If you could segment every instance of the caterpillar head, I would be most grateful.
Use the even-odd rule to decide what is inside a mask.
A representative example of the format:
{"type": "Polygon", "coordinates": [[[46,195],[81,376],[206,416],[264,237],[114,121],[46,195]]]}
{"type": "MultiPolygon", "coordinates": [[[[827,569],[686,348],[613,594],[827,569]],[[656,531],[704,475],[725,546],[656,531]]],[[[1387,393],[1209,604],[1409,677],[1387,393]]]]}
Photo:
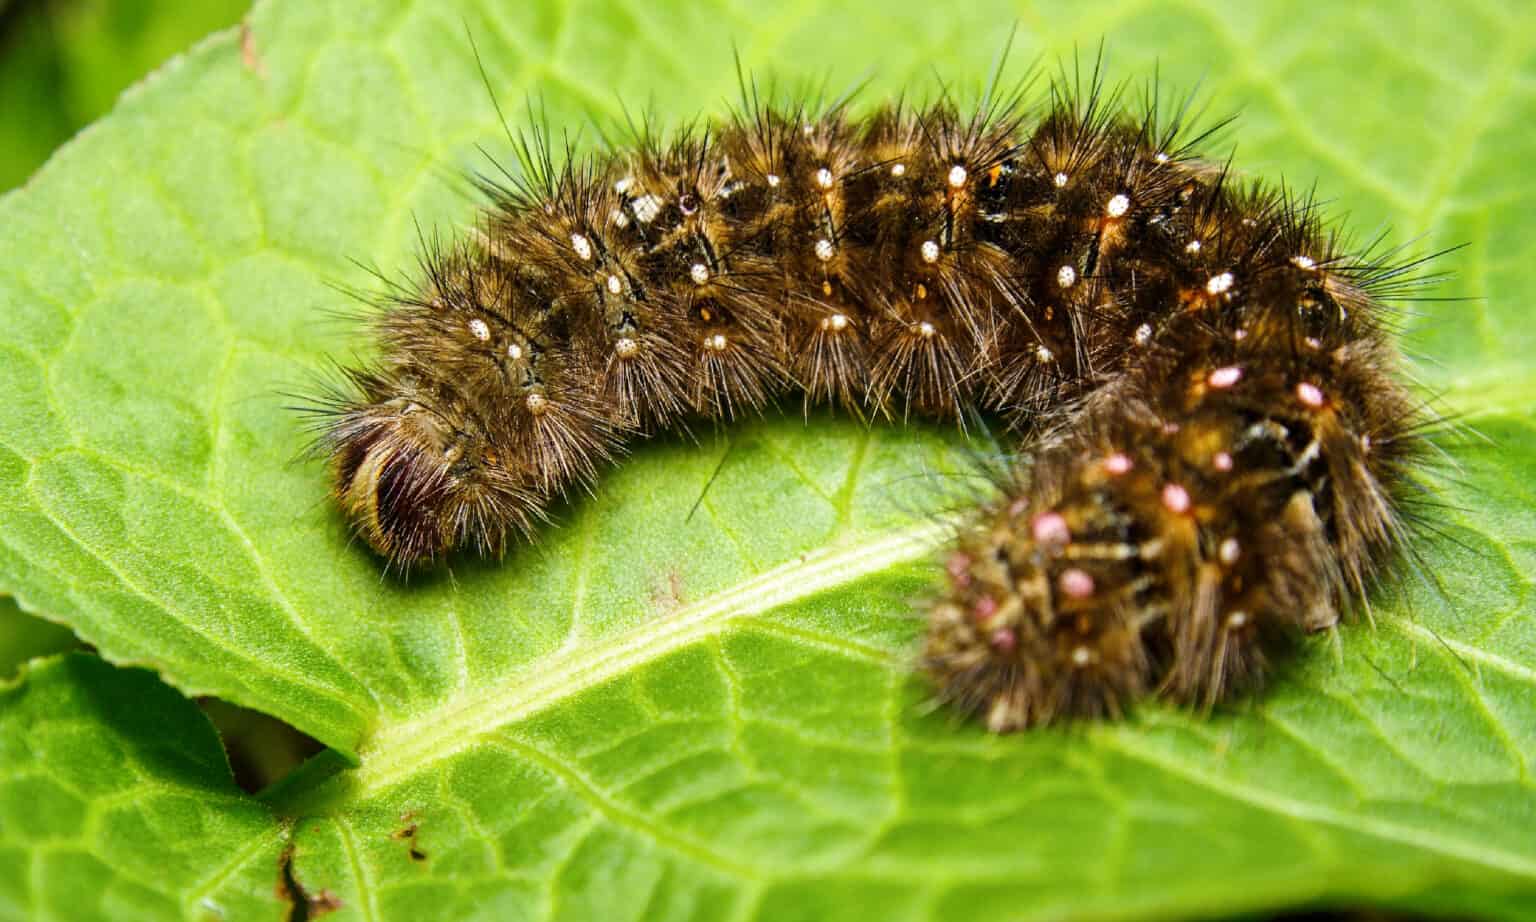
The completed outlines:
{"type": "Polygon", "coordinates": [[[501,553],[509,530],[529,531],[542,513],[542,495],[528,487],[503,452],[487,438],[471,416],[432,407],[407,395],[377,403],[355,406],[337,415],[323,441],[333,461],[336,495],[355,530],[378,554],[403,567],[430,562],[458,546],[471,545],[484,554],[501,553]]]}

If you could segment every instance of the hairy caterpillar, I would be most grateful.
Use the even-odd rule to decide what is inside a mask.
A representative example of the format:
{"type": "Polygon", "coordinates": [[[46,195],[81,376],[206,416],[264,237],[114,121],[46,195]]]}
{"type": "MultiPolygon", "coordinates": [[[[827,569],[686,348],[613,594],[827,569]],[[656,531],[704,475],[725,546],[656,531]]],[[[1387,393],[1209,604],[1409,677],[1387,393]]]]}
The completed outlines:
{"type": "Polygon", "coordinates": [[[1426,415],[1402,385],[1383,302],[1419,282],[1416,262],[1352,251],[1324,226],[1313,200],[1244,181],[1197,157],[1183,109],[1160,113],[1155,92],[1131,110],[1095,76],[1087,86],[1060,79],[1036,108],[1022,89],[964,110],[946,97],[924,108],[893,104],[855,118],[844,104],[774,106],[745,85],[741,107],[726,120],[664,140],[644,132],[627,151],[557,159],[544,132],[516,140],[521,171],[478,180],[489,202],[467,240],[425,246],[418,280],[389,287],[372,319],[382,358],[352,370],[316,409],[339,503],[361,537],[390,563],[409,568],[465,547],[493,555],[537,528],[551,499],[596,475],[629,438],[758,409],[789,391],[869,417],[1002,415],[1019,435],[1022,460],[960,530],[921,656],[940,697],[1002,732],[1071,716],[1115,716],[1151,693],[1208,706],[1262,676],[1266,660],[1299,634],[1335,625],[1401,547],[1426,415]]]}

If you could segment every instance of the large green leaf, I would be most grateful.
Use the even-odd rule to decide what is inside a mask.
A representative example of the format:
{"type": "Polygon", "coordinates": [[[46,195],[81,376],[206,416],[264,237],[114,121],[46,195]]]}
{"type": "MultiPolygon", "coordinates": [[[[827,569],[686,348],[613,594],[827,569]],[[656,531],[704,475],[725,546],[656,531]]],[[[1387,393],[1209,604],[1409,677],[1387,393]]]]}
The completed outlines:
{"type": "MultiPolygon", "coordinates": [[[[257,7],[246,43],[229,34],[159,75],[0,207],[0,589],[67,622],[113,662],[149,665],[187,694],[211,694],[279,716],[336,748],[266,797],[283,821],[252,832],[215,873],[180,880],[184,910],[243,918],[244,869],[279,840],[292,844],[291,882],[348,918],[774,918],[994,919],[1216,914],[1304,902],[1349,900],[1521,917],[1536,899],[1536,712],[1532,489],[1536,335],[1523,317],[1536,245],[1532,68],[1536,17],[1523,5],[1305,8],[1281,2],[1223,6],[907,4],[648,7],[626,4],[276,0],[257,7]],[[540,93],[554,123],[578,127],[651,100],[664,123],[721,106],[734,91],[733,41],[748,67],[851,84],[873,66],[872,97],[940,73],[975,85],[1017,21],[1020,61],[1110,39],[1112,75],[1206,83],[1218,107],[1243,106],[1240,166],[1318,185],[1367,230],[1386,220],[1432,245],[1473,241],[1449,262],[1478,301],[1429,305],[1409,323],[1430,384],[1490,441],[1459,446],[1440,531],[1422,546],[1441,593],[1416,583],[1375,606],[1375,621],[1314,642],[1270,693],[1205,720],[1149,706],[1131,722],[995,738],[927,711],[906,663],[920,624],[906,601],[927,587],[942,529],[928,513],[967,488],[959,436],[789,414],[688,442],[651,443],[567,510],[539,546],[406,585],[385,579],[326,504],[323,471],[292,460],[303,441],[279,394],[356,339],[324,318],[340,301],[326,282],[365,282],[349,258],[408,267],[416,226],[463,224],[474,206],[455,176],[503,146],[464,33],[472,32],[504,101],[540,93]]],[[[0,892],[24,904],[42,883],[0,877],[0,892]]]]}

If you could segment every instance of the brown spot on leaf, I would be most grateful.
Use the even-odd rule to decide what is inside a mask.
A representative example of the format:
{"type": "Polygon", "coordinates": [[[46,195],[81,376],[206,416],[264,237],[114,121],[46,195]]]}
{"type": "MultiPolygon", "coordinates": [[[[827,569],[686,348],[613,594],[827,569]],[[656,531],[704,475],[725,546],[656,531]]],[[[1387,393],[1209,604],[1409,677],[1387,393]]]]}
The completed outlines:
{"type": "Polygon", "coordinates": [[[257,48],[252,30],[248,22],[242,22],[240,29],[239,43],[242,65],[249,71],[255,74],[260,78],[265,79],[267,75],[267,70],[257,48]]]}
{"type": "Polygon", "coordinates": [[[284,916],[285,922],[303,922],[320,917],[342,908],[343,903],[334,893],[324,888],[316,894],[310,894],[299,882],[293,869],[294,847],[290,843],[279,856],[279,875],[274,889],[276,896],[288,906],[284,916]]]}
{"type": "Polygon", "coordinates": [[[662,615],[669,615],[684,605],[682,575],[676,569],[669,569],[664,579],[653,591],[651,600],[662,615]]]}
{"type": "Polygon", "coordinates": [[[409,811],[401,815],[400,821],[402,825],[389,836],[392,840],[408,843],[408,855],[413,862],[425,862],[429,856],[419,846],[417,838],[420,826],[415,820],[415,813],[409,811]]]}

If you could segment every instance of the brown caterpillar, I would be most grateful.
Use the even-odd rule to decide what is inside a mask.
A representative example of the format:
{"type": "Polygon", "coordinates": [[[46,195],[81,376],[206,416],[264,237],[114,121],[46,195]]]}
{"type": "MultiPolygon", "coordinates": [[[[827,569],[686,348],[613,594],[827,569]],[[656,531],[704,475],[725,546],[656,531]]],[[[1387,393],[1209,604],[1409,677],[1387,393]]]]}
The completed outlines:
{"type": "Polygon", "coordinates": [[[557,160],[543,131],[517,142],[522,171],[479,181],[489,200],[470,239],[425,248],[418,283],[390,287],[371,322],[383,355],[322,400],[320,447],[332,461],[338,501],[359,534],[388,562],[410,568],[467,546],[490,555],[537,528],[550,499],[591,480],[628,438],[762,408],[788,391],[865,416],[1000,414],[1019,435],[1022,460],[961,529],[921,657],[942,698],[1003,732],[1068,716],[1119,716],[1137,697],[1158,694],[1208,707],[1263,675],[1266,660],[1301,633],[1329,627],[1360,600],[1402,544],[1426,417],[1401,383],[1382,300],[1404,294],[1421,262],[1354,254],[1324,227],[1312,200],[1245,182],[1196,156],[1183,109],[1161,114],[1154,91],[1132,111],[1095,76],[1086,87],[1060,79],[1036,111],[1021,90],[965,111],[947,98],[920,109],[894,103],[856,119],[845,106],[769,105],[749,86],[733,116],[665,142],[645,134],[627,151],[557,160]]]}

